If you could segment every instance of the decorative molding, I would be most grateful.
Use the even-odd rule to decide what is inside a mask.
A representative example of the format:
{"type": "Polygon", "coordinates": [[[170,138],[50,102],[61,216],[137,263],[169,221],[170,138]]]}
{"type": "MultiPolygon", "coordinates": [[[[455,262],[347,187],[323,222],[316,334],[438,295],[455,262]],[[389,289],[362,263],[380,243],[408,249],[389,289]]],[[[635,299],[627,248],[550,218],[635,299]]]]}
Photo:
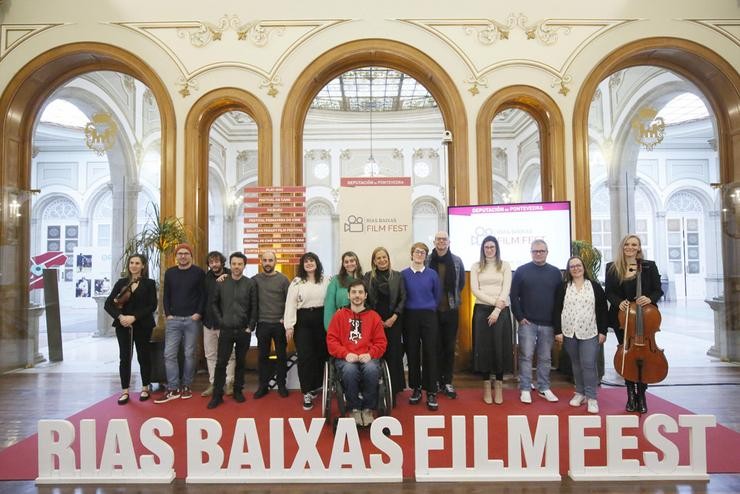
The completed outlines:
{"type": "Polygon", "coordinates": [[[182,74],[181,80],[177,85],[184,86],[178,91],[186,98],[194,88],[194,79],[211,70],[230,67],[244,69],[264,79],[259,88],[266,89],[269,96],[275,97],[282,82],[277,74],[284,62],[306,41],[326,29],[350,21],[350,19],[267,20],[242,23],[236,15],[225,15],[215,24],[201,21],[183,22],[111,22],[107,23],[131,30],[155,43],[172,59],[182,74]],[[244,57],[240,61],[218,59],[219,53],[211,51],[216,44],[237,43],[248,40],[257,48],[266,48],[274,33],[287,40],[287,47],[278,49],[269,66],[261,66],[254,62],[250,63],[242,60],[255,61],[255,57],[244,57]],[[203,51],[203,55],[196,57],[189,56],[194,48],[203,51]],[[229,31],[234,31],[235,35],[232,40],[222,35],[229,31]],[[196,68],[187,65],[197,59],[202,61],[196,68]],[[291,40],[289,35],[294,31],[299,31],[291,40]],[[185,40],[185,46],[177,40],[185,40]],[[209,56],[214,56],[210,61],[206,60],[209,56]]]}
{"type": "MultiPolygon", "coordinates": [[[[467,91],[474,96],[479,95],[481,87],[487,87],[486,75],[495,70],[507,66],[518,66],[529,67],[546,72],[554,77],[552,87],[559,87],[558,92],[566,97],[570,90],[568,86],[573,78],[568,72],[576,57],[592,42],[612,29],[642,19],[543,19],[529,25],[527,15],[511,13],[505,23],[489,19],[395,19],[399,22],[410,24],[430,33],[451,47],[469,69],[472,76],[462,82],[470,86],[467,91]],[[494,47],[504,40],[513,44],[537,40],[544,49],[557,43],[562,35],[576,36],[581,28],[592,28],[580,40],[576,39],[574,47],[561,63],[553,60],[544,53],[538,57],[523,58],[479,56],[480,62],[473,60],[473,51],[463,46],[464,40],[450,28],[460,28],[464,36],[474,36],[477,42],[487,48],[494,47]],[[521,30],[524,35],[520,41],[513,37],[514,30],[521,30]],[[497,60],[484,66],[489,60],[497,60]]],[[[513,53],[518,50],[507,50],[513,53]]]]}
{"type": "Polygon", "coordinates": [[[234,30],[238,41],[250,40],[256,47],[262,47],[267,45],[272,34],[280,36],[285,32],[285,25],[272,25],[266,24],[262,21],[242,22],[237,15],[224,15],[216,24],[205,22],[198,22],[193,26],[177,28],[177,36],[188,40],[193,47],[200,48],[207,46],[212,42],[221,40],[225,31],[234,30]]]}
{"type": "Polygon", "coordinates": [[[196,80],[190,79],[186,79],[185,77],[181,77],[175,84],[181,88],[178,91],[181,95],[184,98],[190,95],[192,90],[198,90],[198,84],[196,80]]]}
{"type": "Polygon", "coordinates": [[[544,20],[538,21],[533,24],[528,24],[528,17],[521,13],[517,14],[511,13],[507,18],[506,23],[500,23],[494,20],[489,20],[487,25],[481,27],[468,25],[463,27],[465,33],[469,35],[474,35],[479,42],[484,45],[490,45],[500,40],[509,40],[511,30],[516,27],[524,31],[528,40],[537,40],[544,45],[554,45],[558,40],[558,33],[562,31],[562,34],[567,35],[571,32],[571,26],[566,24],[556,23],[550,20],[544,20]]]}
{"type": "Polygon", "coordinates": [[[646,151],[652,151],[656,145],[663,141],[666,127],[663,118],[657,116],[658,110],[652,107],[647,106],[639,109],[632,119],[630,123],[633,130],[636,142],[640,144],[646,151]]]}
{"type": "Polygon", "coordinates": [[[677,20],[699,24],[717,33],[731,41],[736,45],[740,46],[740,35],[732,32],[727,29],[729,27],[736,28],[740,28],[740,19],[677,19],[677,20]]]}
{"type": "Polygon", "coordinates": [[[54,23],[50,24],[0,24],[0,61],[15,48],[29,39],[45,31],[56,27],[71,24],[69,23],[54,23]]]}

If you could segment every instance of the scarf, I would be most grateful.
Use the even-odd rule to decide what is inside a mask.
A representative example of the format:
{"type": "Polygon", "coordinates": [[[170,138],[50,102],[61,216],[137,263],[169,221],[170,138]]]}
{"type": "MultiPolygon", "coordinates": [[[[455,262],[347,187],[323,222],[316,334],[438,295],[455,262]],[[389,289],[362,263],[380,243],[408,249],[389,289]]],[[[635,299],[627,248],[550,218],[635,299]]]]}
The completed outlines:
{"type": "Polygon", "coordinates": [[[445,278],[442,282],[445,293],[454,293],[456,285],[456,271],[450,249],[442,256],[438,256],[436,249],[433,249],[431,254],[429,267],[439,272],[438,266],[441,263],[445,265],[445,278]]]}

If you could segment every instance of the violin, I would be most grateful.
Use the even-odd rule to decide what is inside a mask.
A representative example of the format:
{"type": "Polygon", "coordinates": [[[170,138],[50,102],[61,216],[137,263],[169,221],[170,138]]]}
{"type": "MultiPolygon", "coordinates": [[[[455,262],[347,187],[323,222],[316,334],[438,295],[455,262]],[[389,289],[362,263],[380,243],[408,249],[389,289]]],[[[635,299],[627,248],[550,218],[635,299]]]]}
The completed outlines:
{"type": "Polygon", "coordinates": [[[120,310],[123,309],[124,305],[128,302],[130,298],[133,293],[133,285],[139,282],[139,278],[137,277],[132,280],[124,287],[121,290],[113,300],[114,305],[120,310]]]}
{"type": "MultiPolygon", "coordinates": [[[[659,330],[662,317],[657,307],[653,304],[639,305],[635,302],[630,302],[628,309],[619,312],[618,316],[620,325],[624,330],[623,344],[618,346],[614,358],[614,366],[617,371],[625,380],[647,384],[659,383],[667,377],[668,363],[663,350],[656,345],[655,335],[659,330]]],[[[637,259],[636,286],[635,301],[642,296],[641,273],[642,269],[641,260],[637,259]]]]}

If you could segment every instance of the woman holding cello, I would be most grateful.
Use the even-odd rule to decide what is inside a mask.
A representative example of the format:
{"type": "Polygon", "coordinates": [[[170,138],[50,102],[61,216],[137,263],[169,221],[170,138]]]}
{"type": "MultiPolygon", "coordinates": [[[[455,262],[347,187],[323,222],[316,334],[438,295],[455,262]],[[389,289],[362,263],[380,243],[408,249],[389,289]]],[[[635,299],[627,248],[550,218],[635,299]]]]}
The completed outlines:
{"type": "Polygon", "coordinates": [[[606,295],[610,304],[609,315],[609,324],[614,330],[620,345],[615,356],[615,368],[625,379],[628,398],[625,411],[647,413],[645,393],[648,382],[658,382],[664,378],[667,371],[667,363],[662,351],[656,347],[653,337],[660,323],[660,314],[655,306],[663,294],[660,275],[656,263],[643,259],[640,238],[631,233],[622,239],[620,253],[614,261],[606,265],[606,295]],[[645,377],[649,371],[664,377],[651,380],[645,377]],[[647,328],[644,322],[646,313],[648,322],[647,328]]]}

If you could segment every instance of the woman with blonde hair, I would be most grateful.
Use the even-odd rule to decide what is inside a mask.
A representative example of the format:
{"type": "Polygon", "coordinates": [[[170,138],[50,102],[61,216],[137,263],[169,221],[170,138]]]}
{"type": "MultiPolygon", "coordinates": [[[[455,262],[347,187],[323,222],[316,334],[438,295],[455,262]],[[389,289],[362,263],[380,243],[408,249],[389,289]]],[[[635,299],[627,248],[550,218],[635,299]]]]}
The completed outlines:
{"type": "MultiPolygon", "coordinates": [[[[606,264],[606,295],[610,305],[609,312],[609,326],[613,328],[620,345],[624,343],[624,328],[619,327],[618,312],[628,310],[631,301],[642,306],[650,304],[656,304],[663,295],[660,274],[655,262],[644,259],[640,239],[637,235],[629,234],[622,239],[619,253],[613,262],[606,264]],[[638,263],[641,270],[641,296],[637,297],[637,279],[638,263]]],[[[625,380],[628,398],[625,409],[629,412],[639,411],[641,413],[647,413],[646,395],[647,383],[637,383],[625,380]]]]}
{"type": "Polygon", "coordinates": [[[402,277],[398,271],[392,270],[390,256],[386,248],[378,247],[373,250],[371,257],[371,270],[364,274],[364,280],[368,288],[367,306],[377,311],[383,322],[387,341],[387,345],[384,357],[388,366],[391,379],[391,384],[395,402],[395,395],[406,388],[403,364],[402,317],[406,298],[406,292],[402,277]]]}

